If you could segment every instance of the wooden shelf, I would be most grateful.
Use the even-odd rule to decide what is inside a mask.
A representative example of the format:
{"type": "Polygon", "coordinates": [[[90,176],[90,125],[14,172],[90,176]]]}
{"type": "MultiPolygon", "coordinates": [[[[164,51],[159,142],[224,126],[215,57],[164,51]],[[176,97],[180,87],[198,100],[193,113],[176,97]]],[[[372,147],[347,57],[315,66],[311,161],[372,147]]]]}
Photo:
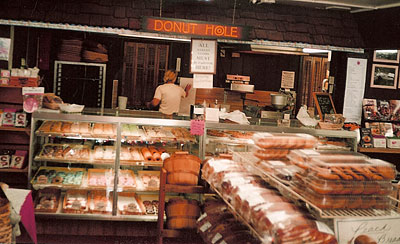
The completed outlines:
{"type": "Polygon", "coordinates": [[[18,127],[12,127],[0,126],[0,130],[7,131],[18,131],[30,133],[30,128],[28,127],[24,128],[18,127]]]}
{"type": "Polygon", "coordinates": [[[2,168],[1,170],[0,168],[0,173],[2,172],[17,173],[26,173],[28,172],[28,168],[19,169],[7,168],[2,168]]]}
{"type": "Polygon", "coordinates": [[[169,184],[165,184],[165,191],[167,192],[184,193],[203,193],[205,192],[205,188],[202,186],[197,185],[195,186],[174,185],[169,184]]]}
{"type": "Polygon", "coordinates": [[[162,232],[162,236],[168,238],[183,238],[188,239],[191,237],[197,236],[197,234],[195,230],[190,230],[186,229],[182,230],[168,229],[163,229],[162,232]]]}
{"type": "Polygon", "coordinates": [[[381,153],[396,154],[400,154],[400,149],[394,148],[367,148],[359,147],[358,150],[359,152],[364,153],[381,153]]]}
{"type": "Polygon", "coordinates": [[[18,86],[8,85],[0,85],[0,88],[22,88],[22,86],[18,86]]]}

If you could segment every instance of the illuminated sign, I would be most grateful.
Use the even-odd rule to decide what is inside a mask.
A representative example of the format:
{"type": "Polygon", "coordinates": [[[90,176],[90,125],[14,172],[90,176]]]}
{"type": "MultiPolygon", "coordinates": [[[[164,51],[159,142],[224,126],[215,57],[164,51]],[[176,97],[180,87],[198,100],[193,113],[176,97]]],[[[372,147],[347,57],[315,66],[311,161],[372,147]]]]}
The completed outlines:
{"type": "Polygon", "coordinates": [[[156,32],[161,33],[176,34],[189,36],[200,37],[211,37],[225,39],[233,39],[244,40],[248,39],[249,28],[248,27],[225,24],[218,23],[214,23],[199,21],[194,21],[182,19],[159,18],[155,17],[144,17],[142,21],[142,29],[146,31],[156,32]]]}

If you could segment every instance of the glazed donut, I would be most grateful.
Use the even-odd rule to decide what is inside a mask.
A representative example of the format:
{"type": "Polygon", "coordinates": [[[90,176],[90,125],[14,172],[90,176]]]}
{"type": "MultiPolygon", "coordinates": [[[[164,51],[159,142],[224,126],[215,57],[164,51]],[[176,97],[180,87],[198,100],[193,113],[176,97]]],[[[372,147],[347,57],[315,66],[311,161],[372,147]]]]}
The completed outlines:
{"type": "Polygon", "coordinates": [[[359,180],[364,180],[365,178],[361,175],[358,174],[353,171],[352,171],[351,167],[342,167],[342,170],[347,174],[352,176],[354,178],[352,179],[359,180]]]}
{"type": "Polygon", "coordinates": [[[368,180],[374,180],[374,175],[371,171],[366,168],[368,167],[356,166],[350,166],[353,170],[354,171],[355,171],[362,175],[368,180]]]}
{"type": "Polygon", "coordinates": [[[323,178],[323,179],[332,180],[340,180],[340,177],[338,175],[334,174],[328,169],[318,167],[314,166],[314,167],[309,168],[315,171],[317,176],[323,178]]]}
{"type": "Polygon", "coordinates": [[[386,179],[393,180],[395,178],[396,174],[396,173],[392,168],[385,166],[371,166],[370,168],[382,176],[386,179]]]}
{"type": "Polygon", "coordinates": [[[353,178],[352,176],[348,175],[345,173],[340,169],[335,167],[331,167],[330,170],[332,171],[336,174],[340,176],[340,178],[344,179],[345,180],[352,180],[353,178]]]}

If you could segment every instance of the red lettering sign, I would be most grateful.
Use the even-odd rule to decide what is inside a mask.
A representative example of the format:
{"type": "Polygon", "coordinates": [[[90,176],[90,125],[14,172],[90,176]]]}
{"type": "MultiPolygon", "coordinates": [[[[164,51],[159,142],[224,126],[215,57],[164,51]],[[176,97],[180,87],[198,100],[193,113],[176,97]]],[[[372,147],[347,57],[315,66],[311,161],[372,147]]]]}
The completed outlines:
{"type": "Polygon", "coordinates": [[[181,19],[158,18],[156,17],[144,17],[142,24],[143,30],[148,31],[154,32],[174,34],[185,35],[200,37],[209,37],[244,40],[248,39],[249,28],[248,27],[217,23],[213,23],[198,21],[193,21],[181,19]]]}

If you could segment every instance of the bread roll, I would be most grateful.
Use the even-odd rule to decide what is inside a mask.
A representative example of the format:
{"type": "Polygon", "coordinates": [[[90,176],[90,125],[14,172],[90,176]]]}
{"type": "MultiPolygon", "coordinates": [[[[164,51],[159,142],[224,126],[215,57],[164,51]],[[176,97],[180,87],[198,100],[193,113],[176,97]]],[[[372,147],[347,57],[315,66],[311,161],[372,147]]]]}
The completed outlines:
{"type": "Polygon", "coordinates": [[[152,161],[153,160],[153,156],[152,155],[148,148],[144,147],[141,149],[141,153],[142,152],[144,158],[148,161],[152,161]]]}
{"type": "Polygon", "coordinates": [[[150,147],[149,150],[152,155],[153,161],[161,161],[161,155],[155,147],[150,147]]]}

